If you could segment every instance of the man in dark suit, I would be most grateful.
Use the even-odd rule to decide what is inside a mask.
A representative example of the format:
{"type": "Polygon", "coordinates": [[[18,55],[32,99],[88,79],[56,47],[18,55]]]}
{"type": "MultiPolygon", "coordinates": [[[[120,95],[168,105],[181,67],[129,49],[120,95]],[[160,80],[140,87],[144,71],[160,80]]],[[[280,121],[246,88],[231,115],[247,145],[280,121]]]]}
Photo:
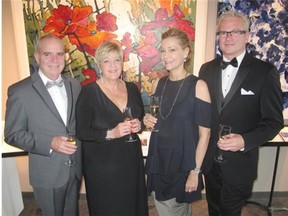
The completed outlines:
{"type": "Polygon", "coordinates": [[[220,16],[218,20],[218,33],[219,45],[222,52],[223,56],[202,65],[199,73],[199,77],[206,81],[210,92],[212,104],[212,124],[210,142],[205,158],[203,169],[205,177],[207,202],[208,201],[209,216],[240,216],[242,208],[245,204],[252,192],[253,183],[257,176],[257,168],[258,162],[259,146],[265,143],[276,135],[283,126],[282,107],[282,92],[280,86],[279,76],[275,67],[269,64],[252,57],[251,55],[247,53],[245,48],[249,38],[249,21],[243,14],[233,11],[228,11],[220,16]],[[230,125],[232,128],[232,133],[223,138],[225,140],[218,140],[219,125],[230,125]],[[218,163],[215,159],[219,148],[222,152],[224,161],[218,163]]]}
{"type": "Polygon", "coordinates": [[[40,68],[39,71],[34,73],[29,77],[9,87],[5,123],[5,141],[9,144],[23,149],[29,153],[29,173],[30,183],[33,188],[34,195],[42,211],[42,215],[78,215],[78,202],[81,174],[81,145],[78,141],[76,146],[68,142],[68,135],[74,135],[76,123],[75,120],[75,106],[78,95],[80,91],[80,85],[77,80],[61,75],[61,73],[65,65],[65,60],[64,43],[55,36],[48,35],[39,39],[36,46],[35,59],[40,68]]]}

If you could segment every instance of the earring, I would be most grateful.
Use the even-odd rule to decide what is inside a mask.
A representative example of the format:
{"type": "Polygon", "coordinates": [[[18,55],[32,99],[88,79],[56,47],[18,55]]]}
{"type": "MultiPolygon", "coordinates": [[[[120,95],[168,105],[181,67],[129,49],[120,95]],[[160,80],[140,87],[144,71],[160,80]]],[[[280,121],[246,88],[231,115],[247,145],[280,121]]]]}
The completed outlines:
{"type": "Polygon", "coordinates": [[[98,76],[100,77],[98,78],[102,78],[103,74],[102,70],[99,70],[98,76]]]}
{"type": "Polygon", "coordinates": [[[187,60],[186,57],[185,59],[184,57],[184,64],[187,60]]]}

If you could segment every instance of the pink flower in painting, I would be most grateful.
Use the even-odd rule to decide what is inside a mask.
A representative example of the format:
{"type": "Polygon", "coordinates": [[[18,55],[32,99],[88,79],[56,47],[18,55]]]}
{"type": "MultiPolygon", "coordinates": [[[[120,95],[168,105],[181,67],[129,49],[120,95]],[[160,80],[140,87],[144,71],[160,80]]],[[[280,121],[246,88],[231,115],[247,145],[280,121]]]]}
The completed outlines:
{"type": "Polygon", "coordinates": [[[118,28],[116,24],[116,18],[113,14],[106,12],[104,12],[96,16],[97,22],[97,28],[100,32],[102,30],[105,31],[116,31],[118,28]]]}
{"type": "Polygon", "coordinates": [[[158,50],[155,48],[154,43],[158,41],[157,40],[153,32],[147,32],[147,34],[145,38],[140,40],[140,41],[141,42],[132,44],[132,41],[130,37],[131,35],[130,33],[126,32],[121,41],[124,46],[126,47],[123,52],[124,52],[124,62],[130,61],[129,60],[129,55],[130,53],[134,53],[138,55],[141,59],[139,67],[141,72],[146,73],[150,71],[154,65],[160,61],[160,58],[158,54],[158,50]]]}
{"type": "Polygon", "coordinates": [[[193,25],[190,21],[184,20],[184,15],[178,5],[174,5],[173,9],[174,13],[173,13],[172,17],[169,17],[166,9],[162,9],[157,10],[156,14],[156,18],[155,21],[150,21],[147,25],[143,26],[140,30],[143,35],[146,35],[149,31],[158,29],[159,28],[173,28],[171,27],[177,28],[185,32],[190,40],[195,40],[195,29],[193,25]]]}

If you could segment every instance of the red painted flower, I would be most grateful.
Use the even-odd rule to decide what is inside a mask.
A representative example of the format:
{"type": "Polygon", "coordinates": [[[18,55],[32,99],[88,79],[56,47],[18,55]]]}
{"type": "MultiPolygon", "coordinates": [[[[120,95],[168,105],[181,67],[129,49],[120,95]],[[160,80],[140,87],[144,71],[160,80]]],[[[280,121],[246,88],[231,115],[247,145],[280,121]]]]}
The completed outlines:
{"type": "Polygon", "coordinates": [[[69,6],[59,5],[59,7],[54,9],[53,8],[52,15],[46,21],[46,25],[43,30],[45,32],[49,32],[52,34],[56,35],[60,38],[62,38],[67,35],[75,33],[75,31],[79,31],[79,27],[85,29],[89,22],[88,16],[92,13],[92,7],[90,6],[80,7],[76,7],[72,10],[69,6]]]}
{"type": "Polygon", "coordinates": [[[116,18],[113,14],[106,12],[104,12],[96,16],[97,22],[97,28],[100,32],[100,30],[107,31],[116,31],[118,28],[116,24],[116,18]]]}
{"type": "Polygon", "coordinates": [[[114,34],[109,32],[98,31],[102,29],[97,29],[97,26],[100,26],[103,30],[104,22],[109,22],[107,30],[117,29],[116,22],[116,17],[108,13],[104,12],[103,15],[98,15],[99,23],[89,20],[89,16],[92,12],[92,7],[88,6],[71,8],[63,5],[58,5],[60,6],[52,11],[52,16],[47,19],[47,23],[43,30],[59,37],[59,38],[63,38],[64,36],[68,36],[70,43],[77,46],[78,50],[82,52],[86,52],[91,55],[94,56],[97,48],[103,41],[112,39],[118,37],[114,34]]]}
{"type": "Polygon", "coordinates": [[[84,69],[83,68],[82,73],[85,77],[86,79],[81,82],[81,86],[83,86],[96,81],[97,79],[96,73],[94,69],[84,69]]]}

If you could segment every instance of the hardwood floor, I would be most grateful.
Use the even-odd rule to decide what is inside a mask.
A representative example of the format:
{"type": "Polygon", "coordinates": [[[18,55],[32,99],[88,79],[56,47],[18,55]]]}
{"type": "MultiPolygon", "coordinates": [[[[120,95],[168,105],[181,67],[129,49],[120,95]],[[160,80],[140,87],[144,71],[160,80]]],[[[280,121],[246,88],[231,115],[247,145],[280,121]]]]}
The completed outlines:
{"type": "MultiPolygon", "coordinates": [[[[24,209],[19,216],[37,216],[36,209],[37,211],[37,206],[32,193],[23,193],[24,209]]],[[[192,216],[208,216],[207,203],[205,199],[200,201],[194,202],[192,206],[192,216]]],[[[242,212],[241,216],[267,216],[268,214],[257,206],[248,204],[244,208],[242,212]]],[[[81,194],[79,202],[80,216],[88,216],[89,214],[86,201],[86,198],[84,194],[81,194]]],[[[284,207],[288,208],[288,196],[282,197],[274,197],[272,205],[274,207],[284,207]]],[[[148,197],[149,212],[149,216],[158,216],[152,197],[148,197]]],[[[276,216],[288,216],[288,211],[276,211],[271,215],[276,216]]],[[[252,199],[265,205],[268,203],[268,199],[252,199]]]]}

